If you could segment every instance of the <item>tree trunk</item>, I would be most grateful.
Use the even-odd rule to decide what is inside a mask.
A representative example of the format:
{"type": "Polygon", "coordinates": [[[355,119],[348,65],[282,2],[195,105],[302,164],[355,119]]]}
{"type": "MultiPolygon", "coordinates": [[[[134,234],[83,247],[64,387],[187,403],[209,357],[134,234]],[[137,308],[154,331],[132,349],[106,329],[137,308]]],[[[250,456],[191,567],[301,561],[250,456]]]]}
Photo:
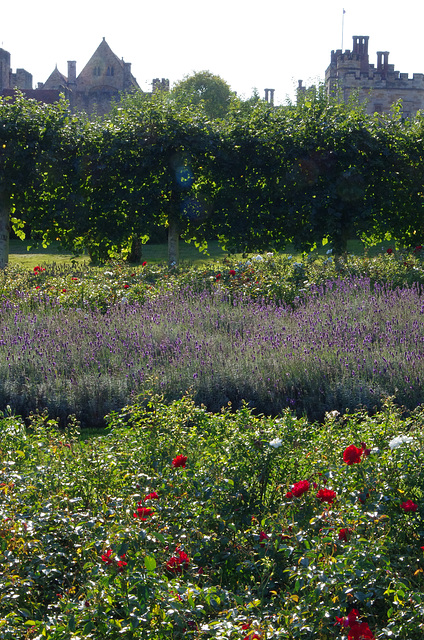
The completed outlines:
{"type": "Polygon", "coordinates": [[[140,236],[136,234],[136,235],[132,236],[131,247],[126,259],[127,262],[131,263],[135,263],[139,264],[141,262],[142,254],[142,244],[140,236]]]}
{"type": "Polygon", "coordinates": [[[177,221],[172,219],[169,220],[168,235],[168,266],[171,267],[178,266],[179,262],[179,226],[177,221]]]}
{"type": "Polygon", "coordinates": [[[9,247],[9,229],[10,207],[9,200],[4,192],[0,189],[0,269],[4,269],[8,265],[9,247]]]}

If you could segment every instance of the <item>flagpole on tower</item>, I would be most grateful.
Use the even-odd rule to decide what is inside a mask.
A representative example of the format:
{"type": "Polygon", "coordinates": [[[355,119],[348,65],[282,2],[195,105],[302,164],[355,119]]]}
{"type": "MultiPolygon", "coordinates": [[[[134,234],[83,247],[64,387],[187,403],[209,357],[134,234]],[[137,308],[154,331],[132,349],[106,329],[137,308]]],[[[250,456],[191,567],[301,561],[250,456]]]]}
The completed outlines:
{"type": "Polygon", "coordinates": [[[346,12],[344,8],[343,7],[342,20],[342,32],[341,45],[341,49],[343,53],[343,48],[344,30],[344,17],[346,12]]]}

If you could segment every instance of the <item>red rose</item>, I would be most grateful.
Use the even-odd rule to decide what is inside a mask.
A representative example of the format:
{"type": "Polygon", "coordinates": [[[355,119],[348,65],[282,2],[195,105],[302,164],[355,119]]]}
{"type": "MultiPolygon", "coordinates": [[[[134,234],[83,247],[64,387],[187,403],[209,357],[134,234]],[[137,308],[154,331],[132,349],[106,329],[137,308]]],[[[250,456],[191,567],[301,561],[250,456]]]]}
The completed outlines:
{"type": "MultiPolygon", "coordinates": [[[[152,515],[155,511],[153,509],[144,507],[138,506],[137,510],[133,514],[134,517],[139,519],[143,521],[146,521],[148,517],[152,515]]],[[[138,503],[139,505],[142,503],[138,503]]]]}
{"type": "Polygon", "coordinates": [[[118,570],[122,573],[124,569],[127,565],[127,563],[124,559],[126,554],[124,554],[120,556],[120,560],[117,563],[118,570]]]}
{"type": "Polygon", "coordinates": [[[260,534],[259,539],[259,543],[260,541],[261,546],[264,546],[264,541],[269,539],[268,535],[264,532],[262,531],[260,534]]]}
{"type": "Polygon", "coordinates": [[[187,569],[189,564],[189,558],[186,552],[182,551],[177,551],[177,555],[171,557],[166,563],[166,567],[170,572],[175,573],[182,573],[182,569],[187,569]]]}
{"type": "Polygon", "coordinates": [[[331,504],[336,497],[336,492],[332,490],[326,489],[322,489],[317,492],[316,497],[322,502],[326,502],[330,504],[331,504]]]}
{"type": "Polygon", "coordinates": [[[393,250],[390,248],[387,249],[387,254],[389,254],[389,255],[393,253],[393,250]]]}
{"type": "Polygon", "coordinates": [[[173,459],[172,462],[173,467],[177,468],[180,467],[185,468],[188,457],[180,454],[173,459]]]}
{"type": "Polygon", "coordinates": [[[416,504],[411,500],[407,500],[407,501],[400,504],[401,508],[406,512],[416,512],[418,508],[418,505],[416,504]]]}
{"type": "Polygon", "coordinates": [[[360,463],[363,450],[358,448],[354,445],[349,445],[345,450],[343,454],[343,459],[346,464],[350,465],[356,463],[360,463]]]}
{"type": "Polygon", "coordinates": [[[130,287],[129,286],[128,284],[124,284],[124,288],[126,289],[130,287]]]}
{"type": "Polygon", "coordinates": [[[291,493],[296,497],[300,497],[309,490],[310,485],[309,481],[305,480],[301,481],[298,481],[300,482],[294,484],[291,490],[291,493]]]}
{"type": "Polygon", "coordinates": [[[105,552],[107,553],[102,554],[101,558],[103,562],[107,565],[109,565],[113,564],[112,551],[113,550],[109,549],[105,552]]]}
{"type": "Polygon", "coordinates": [[[231,276],[235,276],[236,275],[236,271],[232,269],[232,270],[229,271],[229,273],[231,276]]]}
{"type": "Polygon", "coordinates": [[[159,499],[159,494],[158,496],[157,492],[153,492],[148,494],[144,497],[144,501],[151,499],[159,499]]]}
{"type": "Polygon", "coordinates": [[[145,260],[142,264],[143,267],[147,265],[147,263],[145,260]]]}
{"type": "Polygon", "coordinates": [[[340,541],[347,542],[352,532],[353,531],[349,528],[341,528],[338,533],[338,538],[340,541]]]}
{"type": "Polygon", "coordinates": [[[286,493],[284,497],[290,499],[293,497],[293,493],[290,491],[286,493]]]}
{"type": "Polygon", "coordinates": [[[216,280],[218,281],[221,277],[221,273],[220,273],[216,275],[216,280]]]}
{"type": "Polygon", "coordinates": [[[355,622],[350,628],[348,632],[348,640],[376,640],[370,629],[368,623],[364,622],[359,623],[355,622]]]}

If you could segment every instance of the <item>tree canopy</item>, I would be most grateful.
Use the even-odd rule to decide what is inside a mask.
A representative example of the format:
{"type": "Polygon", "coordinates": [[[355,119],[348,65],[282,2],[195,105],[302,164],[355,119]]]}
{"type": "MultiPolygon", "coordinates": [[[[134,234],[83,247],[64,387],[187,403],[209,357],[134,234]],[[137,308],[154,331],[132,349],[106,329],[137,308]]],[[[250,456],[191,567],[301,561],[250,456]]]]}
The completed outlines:
{"type": "Polygon", "coordinates": [[[102,261],[113,255],[136,255],[136,249],[160,228],[168,229],[170,263],[178,262],[178,237],[204,248],[207,238],[217,237],[227,248],[240,251],[266,250],[294,243],[297,249],[306,251],[327,240],[338,255],[345,251],[348,238],[357,236],[370,243],[390,238],[406,246],[422,243],[423,227],[424,116],[404,122],[396,105],[390,115],[368,116],[360,105],[343,105],[318,93],[305,97],[296,106],[275,107],[262,100],[244,102],[232,96],[224,118],[210,118],[203,101],[175,99],[175,95],[157,91],[152,97],[138,92],[125,96],[106,117],[89,120],[84,114],[71,114],[66,101],[46,106],[17,95],[14,100],[0,99],[0,219],[1,265],[6,263],[9,222],[21,236],[29,228],[33,239],[48,243],[59,238],[62,245],[77,252],[87,248],[93,260],[102,261]]]}
{"type": "Polygon", "coordinates": [[[187,76],[173,87],[171,94],[178,104],[182,105],[191,104],[196,106],[203,105],[206,115],[212,119],[225,117],[230,107],[231,99],[234,95],[228,83],[219,76],[215,75],[208,71],[201,71],[187,76]]]}

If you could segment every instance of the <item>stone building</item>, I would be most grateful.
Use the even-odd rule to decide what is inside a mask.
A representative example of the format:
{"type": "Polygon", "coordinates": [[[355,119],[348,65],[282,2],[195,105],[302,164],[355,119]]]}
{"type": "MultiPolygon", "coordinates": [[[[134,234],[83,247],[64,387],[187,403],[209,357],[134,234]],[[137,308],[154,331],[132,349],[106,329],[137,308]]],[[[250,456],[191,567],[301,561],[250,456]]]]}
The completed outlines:
{"type": "MultiPolygon", "coordinates": [[[[104,38],[90,59],[78,75],[75,61],[68,61],[67,76],[60,72],[56,66],[45,83],[39,83],[36,89],[32,89],[32,75],[20,68],[14,75],[10,66],[10,54],[0,48],[0,95],[13,95],[15,89],[21,89],[26,97],[35,99],[41,102],[51,103],[59,99],[61,93],[67,98],[73,111],[83,110],[90,114],[95,113],[102,116],[110,110],[112,102],[119,100],[120,93],[140,88],[131,71],[131,64],[117,57],[104,38]]],[[[156,79],[152,83],[152,90],[169,89],[169,81],[156,79]]]]}
{"type": "Polygon", "coordinates": [[[388,112],[392,104],[401,99],[404,117],[414,116],[418,110],[424,109],[424,73],[414,73],[412,78],[408,78],[408,73],[400,73],[394,69],[394,65],[389,63],[389,51],[378,51],[376,65],[370,64],[368,50],[369,36],[353,36],[353,45],[352,50],[336,50],[331,52],[331,61],[325,73],[325,85],[328,94],[340,95],[345,102],[353,92],[357,93],[360,101],[366,103],[366,109],[368,113],[381,113],[388,112]]]}
{"type": "Polygon", "coordinates": [[[0,92],[7,89],[16,88],[23,90],[32,89],[32,75],[24,69],[17,69],[15,73],[12,72],[10,61],[10,53],[1,48],[0,49],[0,92]]]}

